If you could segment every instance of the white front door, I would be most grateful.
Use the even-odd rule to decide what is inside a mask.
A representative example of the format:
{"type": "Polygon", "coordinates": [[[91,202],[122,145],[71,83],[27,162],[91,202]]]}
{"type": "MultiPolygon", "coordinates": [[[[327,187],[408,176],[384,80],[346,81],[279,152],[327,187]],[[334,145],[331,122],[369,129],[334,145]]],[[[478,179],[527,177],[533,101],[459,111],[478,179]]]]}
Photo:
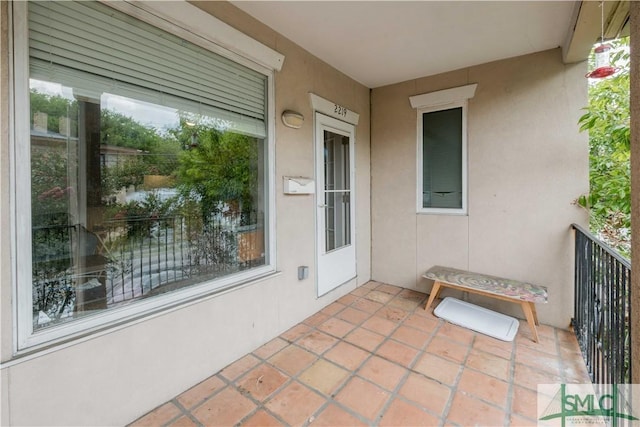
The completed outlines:
{"type": "Polygon", "coordinates": [[[316,112],[315,118],[316,136],[315,135],[316,153],[317,249],[317,271],[318,297],[355,277],[356,272],[355,224],[354,155],[355,129],[352,125],[316,112]]]}

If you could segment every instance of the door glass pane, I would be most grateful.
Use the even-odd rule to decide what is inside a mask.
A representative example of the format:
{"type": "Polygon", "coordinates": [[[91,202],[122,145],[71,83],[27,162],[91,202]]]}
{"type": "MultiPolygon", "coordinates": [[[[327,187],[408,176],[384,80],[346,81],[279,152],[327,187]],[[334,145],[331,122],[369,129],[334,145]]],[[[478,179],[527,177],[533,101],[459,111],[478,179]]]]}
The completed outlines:
{"type": "Polygon", "coordinates": [[[325,180],[325,190],[350,190],[350,184],[349,137],[341,135],[325,130],[324,132],[325,180]]]}
{"type": "Polygon", "coordinates": [[[325,183],[325,229],[326,251],[328,252],[351,244],[351,219],[350,212],[351,206],[350,175],[349,142],[349,137],[324,130],[324,161],[325,183]]]}

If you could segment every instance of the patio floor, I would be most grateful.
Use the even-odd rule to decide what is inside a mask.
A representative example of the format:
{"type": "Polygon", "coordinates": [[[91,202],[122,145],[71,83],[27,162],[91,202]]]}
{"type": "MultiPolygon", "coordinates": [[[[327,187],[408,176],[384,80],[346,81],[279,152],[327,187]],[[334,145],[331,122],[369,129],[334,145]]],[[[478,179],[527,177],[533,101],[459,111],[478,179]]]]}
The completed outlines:
{"type": "Polygon", "coordinates": [[[378,425],[384,426],[473,425],[536,425],[537,383],[580,383],[589,382],[575,337],[571,332],[543,325],[539,326],[540,344],[533,343],[527,323],[522,320],[514,342],[503,342],[445,322],[424,310],[425,294],[375,282],[370,282],[343,297],[271,341],[132,423],[131,426],[209,426],[213,425],[276,426],[286,425],[339,426],[378,425]]]}

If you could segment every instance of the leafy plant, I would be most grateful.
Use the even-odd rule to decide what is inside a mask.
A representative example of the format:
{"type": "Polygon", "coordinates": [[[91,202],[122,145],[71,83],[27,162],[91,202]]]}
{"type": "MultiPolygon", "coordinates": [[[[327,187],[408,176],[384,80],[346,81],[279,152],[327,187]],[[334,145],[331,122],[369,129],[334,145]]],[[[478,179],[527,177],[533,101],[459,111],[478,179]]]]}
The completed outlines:
{"type": "Polygon", "coordinates": [[[223,203],[236,207],[242,212],[251,212],[256,198],[256,193],[258,186],[258,155],[259,143],[255,138],[230,132],[224,132],[209,126],[192,127],[183,127],[180,133],[176,136],[180,139],[188,138],[193,141],[188,150],[183,151],[179,158],[179,165],[176,173],[182,193],[186,197],[190,197],[194,192],[202,203],[203,216],[207,217],[214,212],[218,212],[223,203]]]}
{"type": "MultiPolygon", "coordinates": [[[[46,113],[46,129],[51,132],[58,133],[65,133],[64,125],[63,118],[69,118],[71,126],[68,130],[70,134],[74,134],[77,125],[78,113],[78,105],[77,101],[68,99],[58,95],[49,95],[41,93],[36,90],[30,90],[31,125],[34,126],[34,120],[38,113],[46,113]]],[[[42,123],[37,124],[42,125],[42,123]]]]}
{"type": "Polygon", "coordinates": [[[590,83],[589,90],[589,105],[585,108],[586,112],[579,120],[580,130],[589,132],[590,159],[590,193],[578,197],[578,204],[590,210],[590,226],[593,231],[619,251],[628,256],[630,249],[630,222],[631,200],[630,173],[630,134],[629,93],[630,89],[629,66],[629,38],[624,38],[609,43],[613,46],[612,64],[620,69],[613,77],[590,83]]]}

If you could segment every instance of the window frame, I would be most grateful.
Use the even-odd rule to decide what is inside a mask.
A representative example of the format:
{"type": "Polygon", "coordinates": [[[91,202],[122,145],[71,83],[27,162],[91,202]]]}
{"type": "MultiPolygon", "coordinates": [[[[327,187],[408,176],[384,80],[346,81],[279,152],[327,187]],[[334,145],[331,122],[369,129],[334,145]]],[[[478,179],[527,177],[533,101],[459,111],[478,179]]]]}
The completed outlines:
{"type": "Polygon", "coordinates": [[[30,135],[28,3],[13,1],[9,6],[10,40],[9,84],[11,97],[10,108],[10,182],[12,275],[13,279],[13,354],[17,355],[43,349],[106,329],[152,316],[157,313],[187,305],[235,288],[244,286],[276,273],[275,164],[275,71],[282,66],[283,56],[185,1],[168,5],[161,2],[145,3],[143,9],[129,2],[117,2],[123,12],[259,72],[267,77],[267,114],[265,120],[267,126],[265,173],[266,186],[264,207],[267,220],[265,224],[265,265],[191,286],[113,309],[34,332],[32,310],[31,207],[30,197],[20,197],[20,194],[31,194],[31,169],[20,165],[30,165],[30,135]],[[168,6],[179,16],[192,16],[190,26],[177,19],[175,23],[166,20],[168,6]],[[228,42],[211,41],[211,32],[225,25],[221,34],[228,42]]]}
{"type": "Polygon", "coordinates": [[[468,175],[467,132],[467,116],[468,102],[465,98],[464,100],[430,107],[417,108],[417,192],[416,196],[417,208],[417,212],[423,214],[456,215],[467,215],[467,209],[468,184],[467,179],[468,175]],[[453,109],[462,108],[461,126],[462,138],[462,208],[424,208],[423,201],[424,180],[423,178],[424,168],[423,153],[424,155],[423,136],[423,118],[424,114],[453,109]]]}
{"type": "Polygon", "coordinates": [[[417,146],[416,167],[417,174],[416,179],[416,213],[421,214],[458,215],[468,215],[468,141],[467,122],[468,100],[474,97],[478,84],[474,83],[450,88],[432,92],[415,95],[409,97],[411,107],[417,110],[417,129],[416,142],[417,146]],[[423,208],[423,174],[424,170],[423,159],[423,114],[450,109],[462,106],[462,208],[458,209],[452,208],[423,208]]]}

